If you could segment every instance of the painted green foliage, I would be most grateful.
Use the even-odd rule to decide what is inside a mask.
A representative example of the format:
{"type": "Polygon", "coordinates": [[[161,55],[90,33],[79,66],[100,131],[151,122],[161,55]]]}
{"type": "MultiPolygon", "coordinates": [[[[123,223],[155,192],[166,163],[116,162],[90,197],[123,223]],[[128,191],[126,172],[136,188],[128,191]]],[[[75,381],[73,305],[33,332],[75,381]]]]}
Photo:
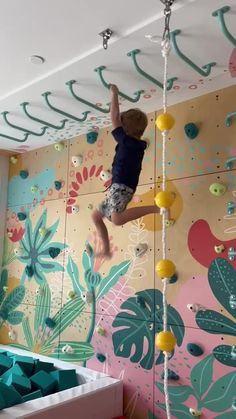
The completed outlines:
{"type": "MultiPolygon", "coordinates": [[[[152,368],[155,358],[155,334],[163,330],[163,303],[161,290],[153,289],[149,289],[135,293],[137,295],[129,298],[121,304],[121,308],[125,311],[120,311],[113,322],[112,326],[119,329],[114,332],[112,338],[113,339],[114,351],[116,355],[125,358],[130,358],[131,363],[140,363],[141,367],[148,370],[152,368]],[[145,342],[148,342],[148,346],[145,346],[145,342]]],[[[168,329],[172,331],[176,337],[178,346],[182,345],[184,334],[184,324],[182,319],[178,312],[172,306],[168,306],[168,329]]],[[[156,360],[156,364],[161,364],[163,361],[163,355],[161,351],[156,360]]]]}
{"type": "MultiPolygon", "coordinates": [[[[217,381],[213,382],[214,366],[215,358],[211,355],[202,360],[192,369],[190,377],[191,381],[191,386],[180,386],[182,385],[169,386],[169,395],[171,403],[171,411],[174,416],[179,419],[191,418],[192,416],[189,411],[189,408],[183,404],[192,395],[195,399],[195,406],[192,402],[193,407],[198,410],[206,409],[211,412],[221,413],[231,409],[230,411],[215,418],[235,418],[235,411],[233,412],[231,408],[233,399],[235,395],[236,381],[236,376],[235,372],[231,372],[221,377],[217,381]]],[[[160,383],[156,383],[157,388],[164,394],[164,384],[160,383]]],[[[165,411],[165,404],[157,404],[161,409],[165,411]]]]}
{"type": "Polygon", "coordinates": [[[95,354],[93,348],[89,343],[81,342],[59,341],[59,335],[83,312],[85,303],[83,301],[80,297],[76,297],[72,300],[68,301],[53,317],[50,315],[51,309],[51,294],[50,289],[46,283],[41,288],[41,293],[37,296],[34,314],[34,323],[33,330],[31,330],[30,323],[27,317],[23,318],[22,325],[26,345],[14,344],[17,347],[44,355],[54,357],[58,357],[60,354],[60,359],[67,361],[74,362],[84,361],[90,358],[95,354]],[[44,321],[46,317],[51,317],[56,323],[56,327],[52,330],[48,329],[44,321]],[[62,352],[62,348],[67,344],[73,349],[73,353],[68,354],[62,352]]]}
{"type": "Polygon", "coordinates": [[[33,230],[30,218],[28,217],[25,223],[25,233],[23,239],[19,243],[23,253],[17,259],[27,266],[22,275],[21,282],[23,284],[26,278],[30,279],[34,276],[35,281],[40,285],[46,282],[46,278],[45,274],[52,272],[56,272],[63,271],[63,266],[59,263],[53,260],[50,255],[50,248],[56,248],[62,251],[65,247],[64,243],[51,242],[52,239],[59,225],[59,218],[51,227],[47,227],[47,209],[45,209],[33,230]],[[40,229],[42,229],[47,228],[45,236],[40,235],[40,229]],[[27,274],[27,269],[29,272],[29,267],[31,271],[31,275],[27,274]]]}
{"type": "MultiPolygon", "coordinates": [[[[236,308],[233,308],[230,303],[230,295],[236,295],[236,272],[229,262],[221,258],[217,258],[212,263],[208,272],[208,276],[209,284],[214,295],[222,306],[226,309],[228,313],[236,319],[236,308]]],[[[212,334],[223,334],[232,336],[236,336],[236,322],[221,314],[213,310],[208,310],[204,311],[199,311],[196,315],[196,321],[200,329],[212,334]]],[[[221,345],[213,349],[213,354],[218,361],[229,366],[236,367],[236,360],[230,356],[232,347],[228,345],[221,345]]]]}
{"type": "Polygon", "coordinates": [[[8,272],[5,268],[1,273],[0,288],[0,326],[6,322],[12,325],[16,325],[20,324],[24,316],[23,312],[16,310],[16,309],[22,302],[24,298],[25,294],[25,290],[24,286],[19,286],[15,288],[7,295],[8,277],[8,272]]]}
{"type": "Polygon", "coordinates": [[[107,276],[103,278],[100,273],[94,271],[94,254],[92,246],[87,242],[87,249],[89,245],[89,253],[86,251],[83,252],[82,259],[82,263],[84,271],[84,284],[82,283],[79,271],[77,266],[70,256],[68,260],[67,270],[71,278],[74,290],[78,296],[86,292],[90,292],[92,296],[91,311],[92,319],[87,337],[86,342],[91,342],[95,327],[96,305],[97,301],[107,294],[112,287],[119,281],[120,277],[125,275],[127,272],[131,261],[124,261],[117,265],[113,266],[107,276]]]}

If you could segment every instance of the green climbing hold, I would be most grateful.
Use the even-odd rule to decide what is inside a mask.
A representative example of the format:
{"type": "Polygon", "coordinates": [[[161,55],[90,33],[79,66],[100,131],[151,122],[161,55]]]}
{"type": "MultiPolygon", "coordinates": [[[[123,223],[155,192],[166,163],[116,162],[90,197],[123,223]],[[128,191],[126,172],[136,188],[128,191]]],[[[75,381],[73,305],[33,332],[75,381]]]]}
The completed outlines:
{"type": "Polygon", "coordinates": [[[49,254],[52,259],[55,259],[60,253],[60,249],[55,247],[50,247],[49,250],[49,254]]]}
{"type": "Polygon", "coordinates": [[[29,172],[26,170],[21,170],[19,174],[22,179],[26,179],[29,175],[29,172]]]}
{"type": "Polygon", "coordinates": [[[55,188],[58,192],[62,187],[62,182],[60,181],[56,181],[54,182],[55,188]]]}
{"type": "Polygon", "coordinates": [[[92,144],[94,144],[97,140],[98,136],[98,132],[96,131],[92,131],[88,133],[87,132],[86,138],[87,136],[87,143],[92,144]]]}
{"type": "MultiPolygon", "coordinates": [[[[180,378],[178,374],[177,374],[173,371],[169,369],[168,370],[168,379],[172,380],[176,380],[176,381],[180,379],[178,378],[180,378]]],[[[164,379],[164,370],[161,374],[161,378],[164,379]]]]}
{"type": "Polygon", "coordinates": [[[25,271],[27,275],[29,278],[33,277],[34,273],[34,270],[32,266],[31,265],[27,265],[29,266],[26,266],[25,271]]]}
{"type": "Polygon", "coordinates": [[[48,232],[48,231],[49,230],[44,227],[40,227],[42,228],[38,228],[40,229],[38,230],[41,237],[45,237],[48,232]]]}
{"type": "Polygon", "coordinates": [[[196,138],[199,132],[199,130],[197,126],[195,126],[197,125],[193,123],[190,123],[186,124],[184,128],[185,134],[186,134],[188,138],[192,140],[196,138]]]}
{"type": "Polygon", "coordinates": [[[96,358],[97,358],[99,362],[104,363],[106,359],[106,356],[100,353],[98,353],[96,354],[96,358]]]}
{"type": "Polygon", "coordinates": [[[46,326],[50,329],[54,329],[56,326],[56,321],[53,319],[49,317],[47,317],[46,319],[45,317],[45,322],[46,326]]]}
{"type": "Polygon", "coordinates": [[[27,217],[25,213],[21,212],[17,213],[17,216],[20,221],[24,221],[27,217]]]}
{"type": "Polygon", "coordinates": [[[210,185],[209,190],[212,195],[219,197],[225,194],[225,193],[227,189],[225,185],[218,183],[214,183],[210,185]]]}
{"type": "Polygon", "coordinates": [[[190,354],[196,357],[200,356],[202,355],[204,351],[202,349],[199,345],[193,343],[189,343],[188,345],[187,343],[187,349],[190,354]]]}
{"type": "Polygon", "coordinates": [[[36,193],[39,189],[38,185],[34,185],[32,186],[31,187],[31,191],[32,193],[36,193]]]}

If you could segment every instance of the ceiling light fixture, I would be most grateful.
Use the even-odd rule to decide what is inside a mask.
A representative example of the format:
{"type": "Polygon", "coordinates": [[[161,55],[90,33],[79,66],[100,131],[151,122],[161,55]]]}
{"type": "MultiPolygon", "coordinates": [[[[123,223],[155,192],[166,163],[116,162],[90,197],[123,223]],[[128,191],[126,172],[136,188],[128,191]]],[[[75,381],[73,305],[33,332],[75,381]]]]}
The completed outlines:
{"type": "Polygon", "coordinates": [[[29,57],[29,59],[30,63],[34,64],[39,65],[43,64],[45,62],[45,58],[41,57],[43,56],[35,55],[33,55],[29,57]]]}

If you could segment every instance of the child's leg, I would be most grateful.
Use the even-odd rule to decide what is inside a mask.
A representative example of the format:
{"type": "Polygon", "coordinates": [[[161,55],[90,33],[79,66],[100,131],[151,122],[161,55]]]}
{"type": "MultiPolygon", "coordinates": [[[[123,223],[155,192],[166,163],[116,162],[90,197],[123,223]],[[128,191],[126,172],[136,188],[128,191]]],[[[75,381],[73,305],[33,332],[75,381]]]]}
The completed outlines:
{"type": "MultiPolygon", "coordinates": [[[[109,240],[108,231],[105,224],[103,220],[103,215],[97,210],[95,210],[92,215],[92,218],[95,225],[98,233],[102,241],[103,245],[103,251],[101,255],[108,257],[112,256],[111,255],[110,250],[110,245],[109,240]]],[[[98,256],[100,255],[95,255],[98,256]]]]}
{"type": "Polygon", "coordinates": [[[142,217],[146,215],[151,214],[160,213],[160,209],[155,205],[151,205],[153,206],[144,206],[127,209],[125,211],[121,212],[113,212],[111,216],[112,222],[116,225],[122,225],[128,222],[142,217]]]}

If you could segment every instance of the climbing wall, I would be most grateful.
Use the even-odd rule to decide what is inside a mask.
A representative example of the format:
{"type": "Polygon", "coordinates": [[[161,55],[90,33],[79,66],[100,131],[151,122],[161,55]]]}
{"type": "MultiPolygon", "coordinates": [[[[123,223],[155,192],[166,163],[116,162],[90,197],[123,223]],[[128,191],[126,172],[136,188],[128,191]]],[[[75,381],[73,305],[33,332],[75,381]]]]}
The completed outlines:
{"type": "MultiPolygon", "coordinates": [[[[28,350],[84,365],[122,379],[124,383],[125,415],[131,419],[165,419],[162,372],[163,368],[163,356],[154,347],[155,334],[162,329],[162,284],[155,274],[155,265],[161,254],[161,222],[159,216],[150,215],[121,227],[108,225],[113,257],[108,261],[93,256],[102,247],[91,220],[91,212],[101,202],[110,183],[110,170],[115,146],[110,129],[103,129],[98,132],[24,154],[11,159],[10,170],[7,217],[1,285],[0,315],[2,319],[0,331],[1,343],[9,343],[28,350]],[[90,247],[90,256],[84,249],[90,247]]],[[[177,266],[177,277],[172,277],[168,295],[169,308],[168,325],[177,338],[177,346],[170,360],[170,396],[173,417],[180,419],[193,417],[189,409],[201,411],[204,418],[236,419],[234,399],[236,379],[236,263],[234,259],[236,251],[234,203],[235,199],[235,169],[226,169],[226,160],[235,156],[236,119],[232,118],[230,128],[225,125],[225,115],[235,110],[236,86],[173,106],[170,111],[177,121],[168,141],[167,164],[168,189],[177,195],[170,213],[174,223],[168,227],[168,256],[177,266]],[[184,128],[187,123],[196,123],[199,133],[193,140],[185,134],[184,128]]],[[[145,155],[140,183],[130,207],[152,204],[161,182],[161,136],[155,129],[155,119],[158,114],[151,113],[145,135],[150,143],[145,155]]]]}

